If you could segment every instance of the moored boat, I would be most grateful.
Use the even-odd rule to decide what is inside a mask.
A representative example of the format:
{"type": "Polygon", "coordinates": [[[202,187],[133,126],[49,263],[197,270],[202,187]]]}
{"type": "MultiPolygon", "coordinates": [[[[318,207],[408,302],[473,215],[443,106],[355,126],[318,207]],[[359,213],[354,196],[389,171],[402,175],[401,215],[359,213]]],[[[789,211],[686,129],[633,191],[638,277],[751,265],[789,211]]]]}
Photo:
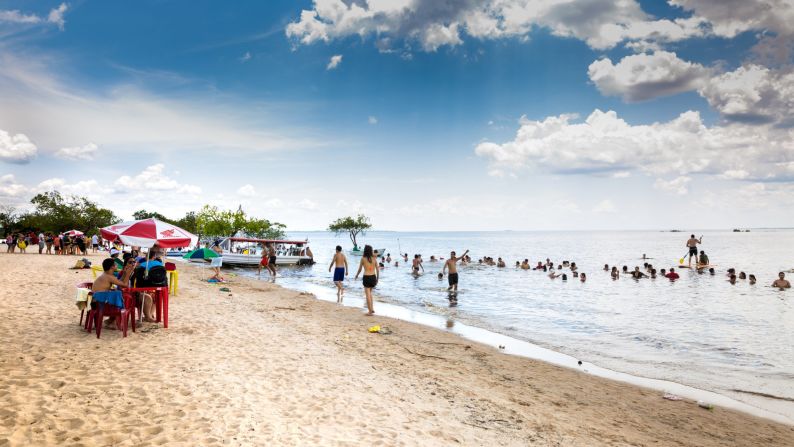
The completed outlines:
{"type": "Polygon", "coordinates": [[[275,244],[276,252],[276,265],[310,265],[314,263],[312,253],[308,245],[308,240],[300,241],[278,240],[236,237],[230,237],[220,241],[220,246],[223,250],[223,265],[257,266],[261,261],[265,243],[275,244]]]}

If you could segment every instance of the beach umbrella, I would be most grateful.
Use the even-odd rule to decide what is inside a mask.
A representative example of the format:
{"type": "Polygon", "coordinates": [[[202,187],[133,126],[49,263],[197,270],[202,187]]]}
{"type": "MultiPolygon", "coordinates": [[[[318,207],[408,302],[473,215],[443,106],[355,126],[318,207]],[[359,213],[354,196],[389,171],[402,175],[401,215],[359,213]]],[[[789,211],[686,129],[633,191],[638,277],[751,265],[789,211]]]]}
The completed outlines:
{"type": "Polygon", "coordinates": [[[198,237],[185,230],[174,225],[151,218],[142,220],[125,222],[103,228],[99,231],[103,238],[112,242],[118,240],[126,245],[150,248],[156,244],[162,248],[176,248],[194,246],[198,241],[198,237]]]}
{"type": "Polygon", "coordinates": [[[84,234],[84,233],[78,230],[73,229],[64,233],[64,235],[67,235],[72,237],[85,235],[84,234]]]}
{"type": "Polygon", "coordinates": [[[189,252],[182,257],[185,259],[209,259],[221,256],[216,252],[206,248],[200,248],[189,252]]]}

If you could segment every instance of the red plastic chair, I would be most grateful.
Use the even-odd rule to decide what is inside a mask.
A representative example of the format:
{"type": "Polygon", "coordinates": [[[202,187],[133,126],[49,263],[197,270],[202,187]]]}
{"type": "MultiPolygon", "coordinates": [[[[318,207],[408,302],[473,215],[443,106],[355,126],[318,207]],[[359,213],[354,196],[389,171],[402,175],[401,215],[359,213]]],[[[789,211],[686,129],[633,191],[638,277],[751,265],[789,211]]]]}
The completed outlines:
{"type": "Polygon", "coordinates": [[[105,316],[111,316],[115,317],[115,321],[118,329],[123,332],[123,337],[127,337],[127,332],[130,321],[132,330],[135,333],[135,302],[132,294],[122,291],[124,303],[124,308],[122,308],[103,303],[96,303],[96,307],[91,309],[86,319],[86,332],[92,332],[92,326],[95,326],[97,338],[100,338],[102,328],[102,324],[105,316]]]}

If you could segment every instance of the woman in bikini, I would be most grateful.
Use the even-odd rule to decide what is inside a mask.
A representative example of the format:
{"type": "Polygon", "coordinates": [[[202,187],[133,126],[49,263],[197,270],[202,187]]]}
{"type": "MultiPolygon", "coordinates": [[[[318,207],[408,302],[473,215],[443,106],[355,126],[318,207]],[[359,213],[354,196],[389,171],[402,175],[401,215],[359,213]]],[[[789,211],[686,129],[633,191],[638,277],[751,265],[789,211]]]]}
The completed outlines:
{"type": "Polygon", "coordinates": [[[373,253],[373,249],[370,245],[366,245],[360,263],[355,279],[357,279],[362,270],[364,269],[363,284],[368,311],[367,315],[370,316],[374,314],[372,293],[372,289],[377,285],[379,270],[377,265],[377,261],[373,253]]]}

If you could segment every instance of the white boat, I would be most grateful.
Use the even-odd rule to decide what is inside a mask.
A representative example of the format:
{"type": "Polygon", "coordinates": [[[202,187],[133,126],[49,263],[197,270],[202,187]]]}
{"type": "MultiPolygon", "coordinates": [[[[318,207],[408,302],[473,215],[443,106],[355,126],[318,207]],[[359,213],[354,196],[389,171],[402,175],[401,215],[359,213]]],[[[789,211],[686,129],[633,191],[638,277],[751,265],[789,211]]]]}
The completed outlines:
{"type": "Polygon", "coordinates": [[[235,237],[231,237],[222,240],[219,245],[223,250],[223,265],[258,266],[261,261],[265,243],[275,244],[276,252],[276,265],[310,265],[314,263],[312,254],[307,240],[301,241],[275,240],[235,237]]]}

